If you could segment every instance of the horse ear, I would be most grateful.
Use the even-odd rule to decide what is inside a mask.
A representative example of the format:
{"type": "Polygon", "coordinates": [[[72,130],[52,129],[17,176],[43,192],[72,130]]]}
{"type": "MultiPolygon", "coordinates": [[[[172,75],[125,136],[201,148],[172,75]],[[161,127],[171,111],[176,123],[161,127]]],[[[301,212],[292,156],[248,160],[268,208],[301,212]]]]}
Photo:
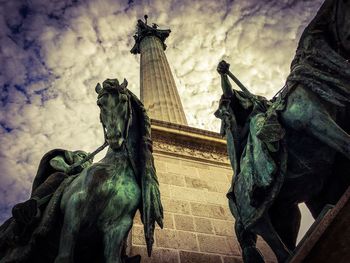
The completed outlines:
{"type": "Polygon", "coordinates": [[[102,90],[102,88],[100,84],[101,83],[98,83],[95,88],[96,93],[100,94],[102,90]]]}
{"type": "Polygon", "coordinates": [[[128,84],[127,80],[124,78],[124,80],[122,84],[119,86],[123,89],[127,89],[126,88],[128,84]]]}

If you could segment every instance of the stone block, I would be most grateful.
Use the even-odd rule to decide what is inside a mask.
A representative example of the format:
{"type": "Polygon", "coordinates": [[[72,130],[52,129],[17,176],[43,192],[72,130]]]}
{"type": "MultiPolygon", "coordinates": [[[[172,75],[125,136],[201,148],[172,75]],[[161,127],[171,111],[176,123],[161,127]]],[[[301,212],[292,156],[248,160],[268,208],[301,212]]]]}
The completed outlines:
{"type": "Polygon", "coordinates": [[[221,257],[218,255],[209,254],[192,252],[184,251],[180,251],[180,259],[181,263],[221,263],[221,257]]]}
{"type": "Polygon", "coordinates": [[[221,254],[230,254],[230,249],[226,241],[226,238],[221,236],[210,235],[202,234],[198,233],[198,239],[199,247],[201,252],[205,252],[221,254]]]}
{"type": "Polygon", "coordinates": [[[199,250],[196,235],[195,233],[184,231],[177,231],[177,237],[179,245],[177,246],[181,249],[193,251],[197,251],[199,250]]]}
{"type": "Polygon", "coordinates": [[[228,200],[226,196],[226,193],[211,192],[207,192],[206,194],[205,192],[205,199],[207,203],[212,204],[216,204],[226,206],[228,206],[228,200]]]}
{"type": "Polygon", "coordinates": [[[204,204],[191,202],[191,206],[192,214],[195,216],[211,218],[222,219],[229,219],[231,216],[223,206],[207,204],[204,204]]]}
{"type": "Polygon", "coordinates": [[[185,181],[184,176],[174,173],[173,173],[167,172],[169,173],[158,173],[158,179],[160,183],[168,184],[172,185],[181,186],[185,186],[185,181]]]}
{"type": "Polygon", "coordinates": [[[181,159],[179,159],[179,158],[167,155],[163,155],[158,153],[154,153],[154,157],[156,161],[157,160],[167,163],[181,164],[179,163],[181,163],[181,159]]]}
{"type": "Polygon", "coordinates": [[[187,166],[191,166],[202,169],[208,169],[208,167],[211,166],[206,163],[201,162],[192,160],[181,160],[181,162],[182,164],[187,166]]]}
{"type": "Polygon", "coordinates": [[[195,231],[198,232],[212,234],[214,234],[214,230],[210,219],[198,217],[194,217],[195,227],[195,231]]]}
{"type": "Polygon", "coordinates": [[[213,166],[208,166],[209,169],[216,172],[217,173],[221,174],[228,175],[232,176],[233,172],[232,168],[229,166],[225,167],[213,166]]]}
{"type": "Polygon", "coordinates": [[[193,217],[191,216],[184,215],[174,214],[175,227],[177,230],[194,231],[194,224],[193,217]]]}
{"type": "Polygon", "coordinates": [[[228,182],[229,180],[230,184],[232,183],[232,179],[234,175],[233,173],[231,174],[227,174],[228,182]]]}
{"type": "Polygon", "coordinates": [[[169,173],[174,173],[179,175],[193,177],[198,178],[198,168],[191,166],[175,164],[171,163],[167,163],[166,165],[168,174],[169,173]]]}
{"type": "Polygon", "coordinates": [[[230,250],[230,254],[233,255],[237,256],[241,256],[241,248],[236,237],[226,237],[226,240],[230,250]]]}
{"type": "Polygon", "coordinates": [[[202,191],[204,190],[199,190],[195,189],[182,187],[170,185],[171,198],[174,199],[179,199],[184,200],[201,202],[205,202],[205,195],[206,193],[202,191]]]}
{"type": "Polygon", "coordinates": [[[217,192],[224,193],[225,193],[225,196],[228,191],[231,185],[230,183],[225,182],[221,182],[217,181],[219,182],[215,182],[215,187],[217,192]]]}
{"type": "Polygon", "coordinates": [[[202,179],[212,183],[215,182],[223,182],[229,184],[230,182],[228,179],[226,174],[224,174],[216,173],[215,170],[199,170],[198,173],[199,173],[199,177],[202,179]]]}
{"type": "Polygon", "coordinates": [[[190,214],[190,206],[188,201],[179,200],[175,200],[167,198],[163,198],[162,201],[164,211],[176,213],[185,214],[190,214]]]}
{"type": "MultiPolygon", "coordinates": [[[[174,223],[173,214],[171,213],[164,212],[163,225],[164,228],[174,229],[174,223]]],[[[160,228],[156,223],[156,228],[160,229],[160,228]]]]}
{"type": "Polygon", "coordinates": [[[216,189],[215,185],[211,182],[206,181],[198,178],[185,177],[186,185],[187,187],[204,190],[212,191],[216,191],[216,189]]]}
{"type": "Polygon", "coordinates": [[[151,257],[148,257],[146,247],[144,246],[133,246],[131,249],[131,255],[141,255],[141,263],[180,263],[179,258],[179,253],[177,250],[161,248],[153,248],[152,255],[151,257]]]}
{"type": "Polygon", "coordinates": [[[155,166],[157,173],[160,172],[166,172],[166,162],[163,162],[159,160],[156,157],[154,160],[155,166]]]}
{"type": "Polygon", "coordinates": [[[156,230],[155,237],[156,235],[156,241],[157,247],[171,248],[176,249],[181,249],[194,251],[198,251],[198,245],[197,241],[196,236],[194,233],[185,231],[179,231],[168,229],[165,229],[161,230],[156,230]]]}
{"type": "Polygon", "coordinates": [[[235,220],[228,206],[229,205],[225,206],[222,208],[226,211],[224,212],[229,216],[224,220],[228,220],[234,222],[235,220]]]}
{"type": "Polygon", "coordinates": [[[181,168],[181,173],[185,176],[191,177],[195,177],[198,178],[198,168],[192,166],[182,165],[181,168]]]}
{"type": "Polygon", "coordinates": [[[135,245],[146,245],[145,240],[143,228],[143,226],[133,226],[132,231],[132,244],[135,245]]]}
{"type": "Polygon", "coordinates": [[[159,184],[159,189],[161,194],[161,198],[166,197],[170,197],[170,188],[168,184],[160,183],[159,184]]]}
{"type": "Polygon", "coordinates": [[[216,235],[227,236],[235,236],[234,229],[234,224],[232,221],[222,220],[212,220],[212,222],[215,232],[216,235]]]}
{"type": "Polygon", "coordinates": [[[158,245],[157,246],[157,247],[170,248],[178,249],[178,242],[176,232],[175,230],[161,229],[163,230],[156,230],[155,233],[155,239],[158,245]]]}
{"type": "Polygon", "coordinates": [[[223,263],[243,263],[243,259],[240,257],[225,256],[221,257],[223,258],[223,263]]]}

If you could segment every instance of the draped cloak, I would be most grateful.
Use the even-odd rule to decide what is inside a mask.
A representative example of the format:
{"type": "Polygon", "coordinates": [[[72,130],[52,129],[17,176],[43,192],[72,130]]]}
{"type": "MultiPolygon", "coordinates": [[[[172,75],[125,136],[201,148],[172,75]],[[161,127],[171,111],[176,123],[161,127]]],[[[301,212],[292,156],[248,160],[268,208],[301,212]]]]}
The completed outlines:
{"type": "Polygon", "coordinates": [[[283,101],[277,100],[273,103],[268,102],[265,98],[255,96],[261,102],[258,105],[251,101],[243,92],[233,90],[234,95],[230,98],[222,97],[219,108],[215,115],[222,120],[221,134],[226,137],[228,154],[235,173],[233,177],[231,186],[227,195],[230,203],[230,207],[235,218],[241,222],[245,228],[253,227],[256,222],[261,218],[268,209],[281,188],[285,176],[287,155],[284,143],[284,130],[279,123],[278,119],[277,112],[283,109],[283,101]]]}

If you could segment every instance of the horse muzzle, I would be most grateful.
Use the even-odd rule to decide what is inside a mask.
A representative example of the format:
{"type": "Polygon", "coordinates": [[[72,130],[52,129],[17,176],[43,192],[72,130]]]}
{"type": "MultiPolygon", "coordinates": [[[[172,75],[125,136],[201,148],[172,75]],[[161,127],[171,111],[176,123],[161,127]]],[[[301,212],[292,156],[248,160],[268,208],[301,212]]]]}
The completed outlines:
{"type": "Polygon", "coordinates": [[[119,137],[117,138],[107,139],[107,141],[112,149],[115,150],[119,150],[122,146],[125,140],[123,137],[119,137]]]}

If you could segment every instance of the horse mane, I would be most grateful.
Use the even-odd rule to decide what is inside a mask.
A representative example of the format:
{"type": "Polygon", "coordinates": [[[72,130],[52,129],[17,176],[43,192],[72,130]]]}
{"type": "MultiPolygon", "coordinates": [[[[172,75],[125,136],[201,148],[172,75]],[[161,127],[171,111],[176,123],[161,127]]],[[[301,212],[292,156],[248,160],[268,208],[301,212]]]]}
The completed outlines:
{"type": "Polygon", "coordinates": [[[142,103],[132,92],[128,90],[127,93],[129,97],[131,109],[131,120],[129,124],[128,130],[128,134],[127,143],[128,149],[131,154],[135,164],[138,174],[139,179],[141,175],[144,168],[143,160],[148,157],[144,154],[152,154],[152,149],[150,152],[143,148],[148,147],[152,148],[152,143],[150,131],[151,127],[149,118],[146,112],[142,103]]]}
{"type": "MultiPolygon", "coordinates": [[[[158,204],[163,219],[163,209],[160,201],[149,200],[149,196],[147,194],[151,185],[155,186],[159,186],[154,163],[152,142],[151,135],[151,122],[142,103],[133,93],[128,90],[129,97],[131,104],[133,113],[132,114],[133,121],[130,123],[131,127],[129,129],[129,138],[127,139],[127,143],[130,153],[132,153],[130,157],[135,166],[138,173],[137,179],[141,188],[142,196],[142,201],[139,207],[141,215],[141,219],[144,225],[144,232],[147,248],[148,255],[151,256],[152,246],[154,241],[155,219],[153,214],[150,214],[150,208],[158,204]],[[131,146],[134,142],[134,147],[131,146]],[[150,203],[155,202],[157,203],[150,203]]],[[[159,197],[160,195],[159,190],[157,190],[159,197]]]]}

